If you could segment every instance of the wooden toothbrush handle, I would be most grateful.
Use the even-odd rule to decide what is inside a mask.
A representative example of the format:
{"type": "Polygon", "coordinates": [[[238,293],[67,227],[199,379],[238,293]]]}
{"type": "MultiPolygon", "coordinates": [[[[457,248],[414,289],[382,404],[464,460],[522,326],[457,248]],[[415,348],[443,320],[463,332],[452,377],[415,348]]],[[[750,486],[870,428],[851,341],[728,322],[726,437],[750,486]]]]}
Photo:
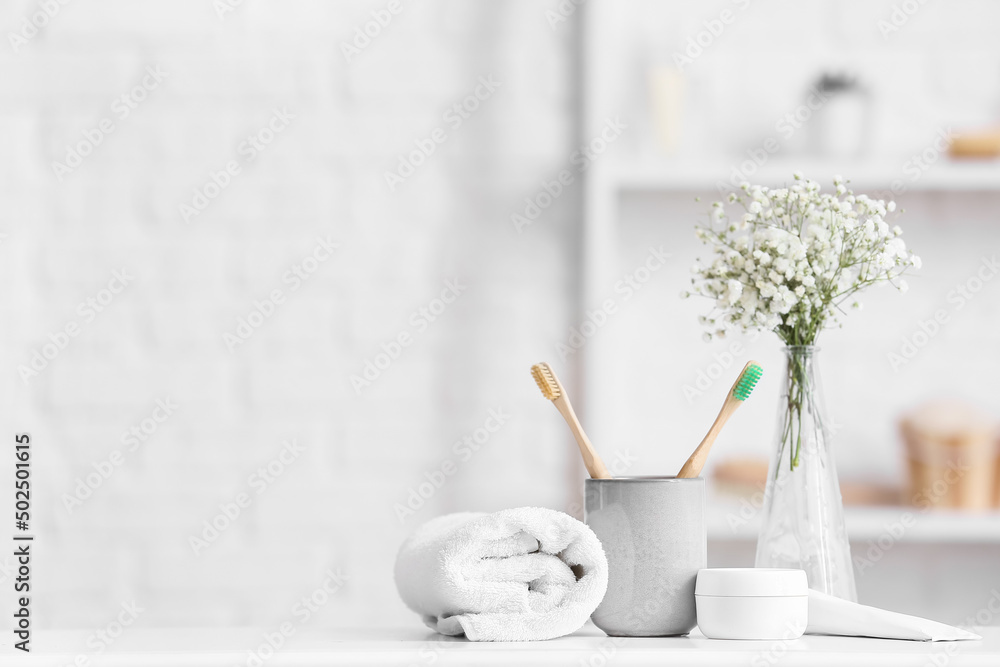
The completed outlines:
{"type": "Polygon", "coordinates": [[[700,475],[711,448],[725,424],[742,402],[730,396],[724,404],[708,432],[701,442],[676,475],[677,478],[694,478],[700,475]]]}
{"type": "Polygon", "coordinates": [[[568,399],[564,395],[552,401],[569,426],[578,444],[586,468],[591,477],[597,479],[608,479],[612,476],[595,450],[582,428],[568,399]]]}

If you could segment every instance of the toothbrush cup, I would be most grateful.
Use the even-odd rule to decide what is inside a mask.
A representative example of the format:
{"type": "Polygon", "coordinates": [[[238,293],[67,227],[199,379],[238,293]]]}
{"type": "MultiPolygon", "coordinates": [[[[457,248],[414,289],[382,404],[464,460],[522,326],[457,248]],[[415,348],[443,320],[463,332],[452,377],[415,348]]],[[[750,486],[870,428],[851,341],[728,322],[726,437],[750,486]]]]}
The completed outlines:
{"type": "Polygon", "coordinates": [[[608,560],[609,576],[607,594],[591,617],[596,626],[611,636],[641,637],[684,635],[696,627],[695,581],[699,570],[707,567],[707,541],[705,519],[705,480],[701,478],[645,477],[622,477],[610,479],[586,479],[585,484],[585,521],[601,541],[608,560]]]}

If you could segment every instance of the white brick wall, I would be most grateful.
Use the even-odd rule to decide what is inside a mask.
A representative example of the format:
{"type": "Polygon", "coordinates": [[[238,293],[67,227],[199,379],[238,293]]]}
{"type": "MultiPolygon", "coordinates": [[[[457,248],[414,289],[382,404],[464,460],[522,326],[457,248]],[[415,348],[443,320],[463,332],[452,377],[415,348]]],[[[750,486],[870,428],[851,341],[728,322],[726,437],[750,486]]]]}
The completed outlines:
{"type": "MultiPolygon", "coordinates": [[[[570,318],[574,248],[564,240],[579,214],[577,189],[528,240],[515,235],[507,215],[568,154],[574,121],[570,31],[552,34],[535,2],[410,2],[350,65],[338,46],[384,2],[245,2],[220,21],[209,2],[168,3],[102,0],[67,5],[19,53],[0,48],[2,232],[3,341],[12,370],[69,320],[81,321],[82,332],[27,386],[12,375],[16,428],[30,430],[36,441],[37,617],[44,628],[102,625],[122,600],[135,598],[147,609],[139,622],[151,625],[278,624],[295,601],[318,585],[328,567],[340,567],[351,580],[313,623],[364,624],[414,622],[395,595],[390,569],[399,542],[418,522],[444,510],[529,504],[565,506],[574,458],[554,412],[540,400],[526,369],[546,352],[545,341],[570,318]],[[401,526],[392,506],[451,454],[451,445],[501,405],[511,420],[416,516],[401,526]],[[200,558],[188,546],[188,537],[247,485],[247,476],[274,456],[290,437],[307,450],[243,514],[200,558]],[[383,173],[442,121],[442,114],[490,74],[502,85],[397,192],[388,192],[383,173]],[[410,314],[439,294],[446,279],[457,277],[468,289],[359,398],[348,379],[400,332],[411,329],[410,314]],[[150,415],[156,399],[169,396],[180,406],[77,510],[68,514],[60,498],[118,448],[121,433],[150,415]],[[177,208],[232,158],[243,169],[205,210],[184,225],[177,208]],[[222,339],[274,287],[287,297],[276,313],[231,354],[222,339]],[[50,164],[106,116],[116,128],[60,183],[50,164]],[[105,287],[113,269],[128,266],[136,278],[93,322],[83,325],[76,304],[105,287]],[[280,278],[327,233],[342,246],[294,293],[280,278]],[[146,65],[162,66],[167,78],[125,119],[113,118],[110,103],[141,80],[146,65]],[[237,145],[266,123],[276,106],[297,116],[252,162],[242,161],[237,145]]],[[[5,34],[38,5],[14,1],[0,9],[5,34]]]]}

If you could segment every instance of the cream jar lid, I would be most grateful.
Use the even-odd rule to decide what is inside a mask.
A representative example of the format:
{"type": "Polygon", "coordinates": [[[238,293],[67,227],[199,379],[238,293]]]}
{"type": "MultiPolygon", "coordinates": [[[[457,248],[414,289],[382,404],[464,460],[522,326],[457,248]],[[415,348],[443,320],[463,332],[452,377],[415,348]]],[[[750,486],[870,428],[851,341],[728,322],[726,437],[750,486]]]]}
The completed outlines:
{"type": "Polygon", "coordinates": [[[695,594],[705,596],[732,597],[783,597],[808,595],[808,585],[805,571],[796,569],[756,568],[708,568],[699,570],[696,582],[695,594]]]}

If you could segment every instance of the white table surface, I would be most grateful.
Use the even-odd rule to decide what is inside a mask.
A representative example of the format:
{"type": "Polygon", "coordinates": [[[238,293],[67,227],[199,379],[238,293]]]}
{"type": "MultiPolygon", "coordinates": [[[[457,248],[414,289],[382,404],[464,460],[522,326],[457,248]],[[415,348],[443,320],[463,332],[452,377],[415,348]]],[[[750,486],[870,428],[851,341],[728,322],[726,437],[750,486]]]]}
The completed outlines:
{"type": "MultiPolygon", "coordinates": [[[[760,642],[709,640],[695,633],[692,637],[627,639],[611,638],[589,625],[568,637],[542,642],[506,643],[473,643],[460,638],[448,638],[416,627],[380,630],[362,630],[298,628],[281,649],[261,663],[266,667],[313,667],[321,665],[380,665],[397,666],[484,665],[608,667],[635,665],[696,665],[758,667],[806,665],[813,666],[859,667],[863,665],[932,667],[1000,666],[1000,627],[976,628],[984,640],[936,643],[842,637],[810,636],[787,642],[764,641],[760,642]]],[[[88,660],[75,663],[82,666],[151,667],[179,666],[184,667],[248,665],[248,650],[262,644],[264,629],[153,629],[130,628],[105,652],[96,656],[86,645],[87,632],[36,632],[32,638],[33,650],[30,657],[12,649],[8,637],[1,641],[1,665],[72,665],[81,654],[88,660]]]]}

